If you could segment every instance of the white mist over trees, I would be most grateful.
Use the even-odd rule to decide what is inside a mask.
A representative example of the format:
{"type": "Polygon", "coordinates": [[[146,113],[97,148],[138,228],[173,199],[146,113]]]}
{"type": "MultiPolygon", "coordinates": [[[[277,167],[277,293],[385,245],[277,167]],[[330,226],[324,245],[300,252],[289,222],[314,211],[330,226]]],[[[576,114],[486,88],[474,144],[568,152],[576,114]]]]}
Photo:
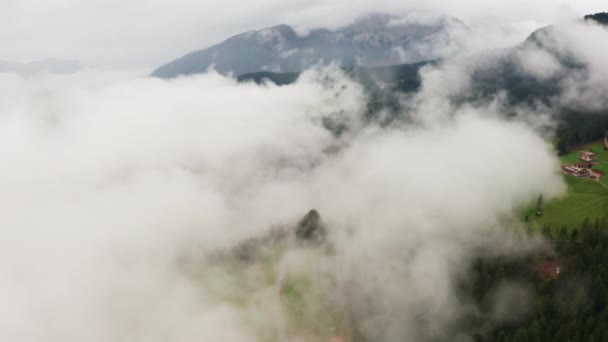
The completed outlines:
{"type": "Polygon", "coordinates": [[[563,190],[552,148],[526,124],[502,120],[491,108],[462,110],[452,118],[442,118],[442,107],[427,100],[420,113],[425,125],[382,128],[360,124],[366,98],[361,88],[334,68],[306,72],[296,84],[282,87],[242,84],[214,73],[169,81],[132,77],[116,80],[97,74],[29,79],[3,75],[0,126],[0,200],[6,210],[0,217],[1,339],[17,341],[164,341],[189,340],[253,341],[276,340],[274,283],[247,282],[234,289],[251,299],[239,305],[224,299],[208,288],[228,288],[230,279],[221,275],[206,277],[215,265],[205,261],[207,252],[232,248],[246,239],[266,235],[272,228],[293,226],[310,208],[318,209],[335,250],[332,258],[289,248],[280,263],[287,273],[314,265],[340,281],[326,296],[347,304],[363,335],[373,340],[392,341],[430,338],[424,324],[432,325],[435,338],[449,332],[442,329],[457,321],[467,306],[455,295],[454,283],[467,274],[467,262],[480,253],[512,253],[530,248],[535,242],[522,240],[507,228],[518,225],[511,217],[515,209],[534,200],[542,192],[549,200],[563,190]],[[327,116],[345,122],[350,129],[337,137],[322,126],[327,116]],[[179,266],[182,259],[200,260],[193,273],[179,266]],[[251,323],[262,315],[266,325],[251,323]]]}
{"type": "MultiPolygon", "coordinates": [[[[596,44],[606,39],[607,31],[596,24],[567,22],[553,30],[553,36],[538,35],[548,50],[529,46],[514,52],[512,63],[537,79],[546,80],[560,74],[559,95],[547,102],[511,107],[500,92],[483,101],[465,101],[473,92],[473,72],[492,67],[493,59],[483,55],[423,67],[419,92],[401,97],[407,113],[381,125],[365,118],[369,93],[335,66],[306,70],[293,85],[241,83],[212,71],[197,76],[163,80],[127,73],[83,72],[68,76],[48,75],[26,78],[11,74],[0,74],[0,228],[0,340],[25,342],[188,341],[322,341],[335,333],[371,341],[468,341],[472,337],[455,328],[466,315],[481,312],[472,299],[458,295],[458,284],[470,276],[472,261],[480,257],[508,257],[548,247],[539,239],[525,235],[516,211],[536,202],[540,194],[546,203],[566,192],[551,142],[556,108],[582,103],[590,108],[606,108],[605,48],[596,44]],[[302,243],[288,233],[304,223],[324,228],[323,243],[302,243]],[[568,73],[559,59],[562,53],[587,67],[568,73]],[[291,302],[282,296],[287,290],[302,296],[291,302]],[[260,246],[255,258],[247,254],[252,243],[260,246]],[[341,129],[327,129],[338,122],[341,129]]],[[[506,283],[494,290],[490,311],[495,321],[508,322],[527,312],[528,306],[514,306],[512,301],[534,298],[527,287],[517,283],[506,283]]]]}

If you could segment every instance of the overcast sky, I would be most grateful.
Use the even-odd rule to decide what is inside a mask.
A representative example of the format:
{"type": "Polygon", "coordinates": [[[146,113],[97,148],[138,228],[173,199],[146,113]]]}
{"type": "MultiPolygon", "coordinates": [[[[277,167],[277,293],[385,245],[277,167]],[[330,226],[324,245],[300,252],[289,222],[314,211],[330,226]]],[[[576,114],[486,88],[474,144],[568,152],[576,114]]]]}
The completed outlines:
{"type": "Polygon", "coordinates": [[[564,18],[608,10],[608,4],[602,6],[602,0],[423,0],[256,0],[250,1],[232,0],[0,0],[2,10],[0,14],[0,59],[23,62],[47,58],[75,59],[89,65],[105,68],[147,68],[156,66],[190,51],[208,46],[243,31],[284,23],[305,27],[338,26],[368,12],[387,12],[403,14],[413,11],[428,11],[448,14],[459,18],[472,27],[484,32],[505,33],[505,39],[493,41],[499,45],[521,38],[531,30],[564,18]]]}

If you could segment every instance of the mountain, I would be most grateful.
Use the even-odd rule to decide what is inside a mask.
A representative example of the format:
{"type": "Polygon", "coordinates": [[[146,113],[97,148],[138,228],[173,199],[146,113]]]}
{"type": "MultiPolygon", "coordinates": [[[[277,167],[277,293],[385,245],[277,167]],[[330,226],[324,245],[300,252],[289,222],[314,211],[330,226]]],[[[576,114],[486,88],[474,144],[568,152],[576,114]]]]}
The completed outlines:
{"type": "MultiPolygon", "coordinates": [[[[363,86],[368,96],[367,106],[365,112],[365,119],[373,120],[381,124],[389,124],[403,109],[400,94],[416,92],[422,83],[419,72],[422,67],[429,65],[437,65],[440,60],[433,60],[414,63],[375,67],[360,67],[343,69],[345,73],[363,86]],[[379,111],[384,111],[383,120],[377,115],[379,111]]],[[[271,82],[279,86],[291,84],[297,81],[300,72],[280,73],[262,71],[244,74],[237,77],[238,82],[254,82],[260,84],[267,82],[271,82]]],[[[324,122],[325,127],[334,133],[339,134],[344,128],[337,122],[324,122]]]]}
{"type": "MultiPolygon", "coordinates": [[[[560,153],[568,151],[572,146],[602,138],[608,129],[607,106],[591,106],[583,100],[579,102],[559,102],[563,99],[564,86],[572,86],[566,80],[576,80],[583,85],[578,94],[582,96],[589,90],[594,91],[599,89],[597,85],[585,83],[586,75],[590,74],[589,65],[578,59],[567,49],[559,48],[553,43],[556,27],[549,26],[532,32],[522,43],[512,47],[495,51],[489,51],[471,56],[461,65],[471,77],[471,90],[455,100],[465,103],[488,102],[499,96],[514,108],[521,105],[535,107],[544,104],[552,108],[560,120],[557,135],[559,142],[557,146],[560,153]],[[557,66],[555,72],[545,74],[542,70],[545,64],[522,67],[522,60],[531,53],[543,53],[552,57],[557,66]]],[[[407,112],[399,98],[399,94],[416,92],[420,88],[421,82],[419,71],[424,65],[440,63],[442,61],[432,61],[371,68],[359,67],[344,70],[354,79],[363,85],[370,96],[366,116],[370,118],[379,117],[388,122],[394,117],[401,115],[407,112]],[[389,115],[377,115],[380,109],[389,115]]],[[[241,82],[253,81],[257,83],[272,82],[278,85],[286,85],[296,81],[300,73],[255,72],[241,75],[237,78],[241,82]]],[[[604,25],[608,24],[608,12],[585,16],[585,20],[593,20],[604,25]]]]}
{"type": "MultiPolygon", "coordinates": [[[[485,67],[478,67],[473,73],[473,78],[475,82],[475,87],[481,95],[493,95],[504,90],[512,104],[524,102],[532,103],[540,101],[547,104],[561,93],[562,82],[568,78],[583,81],[579,78],[590,73],[589,66],[577,54],[576,48],[560,45],[559,40],[559,31],[565,28],[551,25],[539,29],[533,32],[521,43],[509,49],[505,49],[503,53],[490,57],[493,61],[481,63],[485,67]],[[543,68],[550,64],[546,61],[539,65],[522,67],[522,57],[530,53],[534,54],[544,53],[555,65],[549,75],[544,75],[543,68]]],[[[584,16],[582,20],[597,23],[603,25],[608,25],[608,13],[597,13],[584,16]]]]}
{"type": "Polygon", "coordinates": [[[389,14],[371,14],[359,18],[349,25],[335,29],[318,28],[304,34],[299,33],[290,26],[281,25],[248,32],[234,36],[217,45],[190,53],[155,70],[152,75],[157,77],[168,78],[204,72],[212,67],[222,74],[232,73],[237,75],[260,71],[289,72],[302,70],[318,64],[327,64],[334,62],[345,68],[360,66],[378,66],[405,63],[411,63],[445,57],[461,49],[462,45],[460,38],[471,30],[458,19],[445,16],[423,20],[419,18],[397,16],[389,14]]]}
{"type": "Polygon", "coordinates": [[[13,72],[23,76],[29,76],[42,73],[59,74],[68,74],[76,72],[83,69],[83,65],[77,61],[54,59],[47,59],[45,60],[36,61],[28,63],[20,63],[4,61],[0,61],[0,73],[5,72],[13,72]]]}

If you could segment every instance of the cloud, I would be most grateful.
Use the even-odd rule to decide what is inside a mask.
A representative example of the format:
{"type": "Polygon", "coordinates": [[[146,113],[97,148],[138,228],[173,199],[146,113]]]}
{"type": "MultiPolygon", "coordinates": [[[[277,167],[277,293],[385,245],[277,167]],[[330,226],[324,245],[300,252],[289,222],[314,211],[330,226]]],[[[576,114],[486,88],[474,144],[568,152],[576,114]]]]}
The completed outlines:
{"type": "Polygon", "coordinates": [[[264,0],[245,3],[233,0],[224,1],[212,0],[208,1],[182,0],[169,3],[161,0],[124,2],[115,0],[97,0],[84,2],[73,0],[4,0],[0,17],[0,39],[4,42],[2,59],[24,62],[52,57],[79,60],[85,64],[107,68],[153,68],[191,51],[217,43],[235,34],[283,23],[306,27],[327,26],[334,27],[348,23],[357,16],[371,12],[385,12],[403,14],[418,12],[442,13],[460,18],[480,33],[481,38],[470,38],[490,46],[510,45],[524,38],[531,30],[550,23],[563,16],[577,17],[604,9],[596,0],[534,1],[492,1],[466,0],[447,3],[441,1],[409,2],[386,0],[372,2],[366,1],[319,0],[311,1],[292,0],[288,1],[264,0]]]}
{"type": "Polygon", "coordinates": [[[524,72],[540,79],[547,79],[555,76],[562,69],[560,64],[553,55],[546,51],[537,49],[526,49],[518,51],[519,63],[523,69],[524,72]]]}
{"type": "MultiPolygon", "coordinates": [[[[448,338],[454,331],[453,326],[472,307],[456,293],[458,281],[467,277],[468,265],[479,250],[500,249],[502,244],[511,245],[516,239],[503,230],[516,208],[540,192],[555,196],[563,188],[554,176],[555,165],[546,147],[533,152],[526,147],[545,144],[532,131],[517,124],[512,125],[464,112],[454,122],[427,130],[384,132],[354,144],[340,162],[339,176],[323,183],[328,193],[346,195],[328,207],[319,206],[332,227],[350,227],[355,230],[354,236],[339,241],[339,268],[346,292],[344,300],[352,312],[357,326],[368,339],[387,341],[415,340],[423,341],[435,338],[448,338]]],[[[496,253],[517,254],[516,250],[508,249],[496,253]]]]}
{"type": "Polygon", "coordinates": [[[417,93],[406,96],[402,102],[404,108],[408,109],[407,114],[421,123],[435,123],[458,114],[464,109],[485,110],[489,106],[493,112],[506,117],[514,116],[528,123],[545,136],[553,134],[556,122],[566,110],[601,114],[608,106],[608,101],[605,95],[608,81],[605,76],[608,65],[603,57],[608,51],[602,47],[597,46],[596,42],[608,38],[608,31],[605,26],[587,21],[567,19],[537,31],[524,42],[510,48],[488,50],[443,60],[437,64],[429,64],[420,70],[421,88],[417,93]],[[437,115],[426,115],[430,110],[437,115]]]}
{"type": "Polygon", "coordinates": [[[608,63],[604,57],[608,53],[608,49],[595,43],[604,39],[608,39],[608,29],[604,26],[588,22],[568,22],[555,27],[553,47],[572,60],[584,67],[572,74],[562,82],[563,96],[561,100],[563,105],[591,110],[602,110],[608,107],[608,99],[606,95],[608,80],[606,76],[608,72],[608,63]]]}
{"type": "MultiPolygon", "coordinates": [[[[518,225],[512,213],[543,193],[548,200],[564,191],[552,148],[530,126],[519,121],[505,121],[493,108],[464,108],[445,116],[441,100],[416,107],[418,125],[381,128],[361,124],[366,98],[363,89],[334,68],[306,72],[294,86],[242,84],[214,73],[168,81],[118,74],[92,73],[24,79],[13,75],[0,75],[0,188],[0,201],[7,210],[0,217],[0,319],[0,339],[29,342],[130,340],[135,341],[204,340],[253,341],[276,338],[286,314],[277,314],[277,276],[283,273],[287,282],[296,275],[311,278],[317,295],[303,298],[311,312],[325,312],[325,301],[351,314],[359,332],[373,340],[393,341],[444,335],[470,305],[454,291],[458,279],[467,275],[467,263],[481,253],[515,253],[535,245],[506,229],[518,225]],[[234,267],[209,257],[216,250],[227,250],[250,238],[264,236],[273,228],[293,226],[312,207],[320,212],[330,232],[333,256],[314,250],[286,247],[275,261],[234,267]],[[327,116],[348,124],[349,132],[332,135],[322,124],[327,116]],[[420,325],[421,314],[429,320],[420,325]]],[[[291,335],[312,333],[289,325],[291,335]]],[[[315,324],[301,318],[300,328],[315,324]]]]}

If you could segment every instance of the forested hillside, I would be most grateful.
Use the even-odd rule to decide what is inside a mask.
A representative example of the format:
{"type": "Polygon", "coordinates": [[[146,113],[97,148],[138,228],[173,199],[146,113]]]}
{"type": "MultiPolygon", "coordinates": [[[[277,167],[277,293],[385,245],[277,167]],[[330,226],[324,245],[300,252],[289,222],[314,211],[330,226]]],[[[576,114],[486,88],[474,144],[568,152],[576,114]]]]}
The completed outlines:
{"type": "MultiPolygon", "coordinates": [[[[475,279],[468,289],[482,307],[489,299],[495,289],[505,282],[510,282],[524,291],[511,296],[511,306],[523,306],[529,300],[530,307],[523,309],[519,318],[511,321],[501,322],[495,321],[488,326],[483,326],[476,334],[476,341],[500,342],[581,341],[598,342],[608,340],[608,250],[608,223],[606,219],[591,221],[586,219],[578,227],[545,227],[542,232],[546,239],[551,241],[552,247],[550,251],[515,260],[486,260],[477,262],[474,267],[475,279]]],[[[491,317],[493,312],[484,312],[483,317],[491,317]]]]}

